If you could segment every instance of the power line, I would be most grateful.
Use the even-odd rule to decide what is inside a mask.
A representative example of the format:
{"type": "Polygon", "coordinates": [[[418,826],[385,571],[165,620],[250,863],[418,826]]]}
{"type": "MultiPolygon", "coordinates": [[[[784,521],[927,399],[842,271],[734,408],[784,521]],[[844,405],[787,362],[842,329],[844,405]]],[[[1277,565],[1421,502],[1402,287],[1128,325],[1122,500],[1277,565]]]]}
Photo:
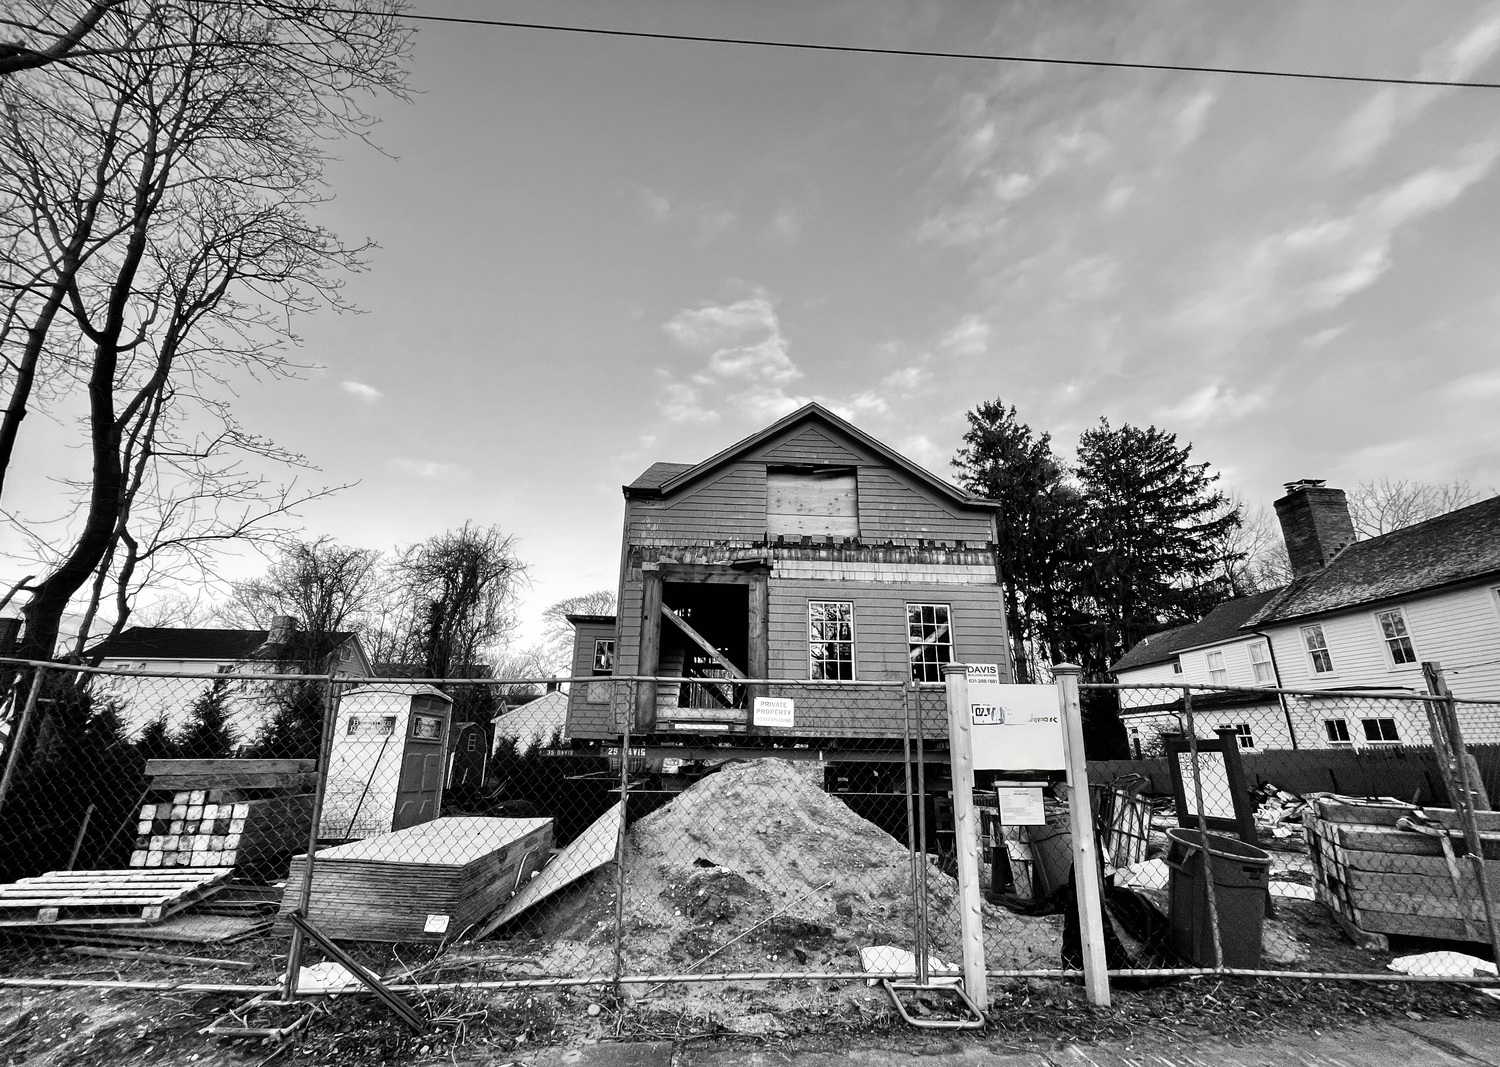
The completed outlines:
{"type": "MultiPolygon", "coordinates": [[[[594,36],[854,54],[977,61],[1001,63],[1210,74],[1365,84],[1484,89],[1500,89],[1500,82],[1462,81],[1272,70],[1268,69],[1062,58],[1044,56],[894,48],[617,29],[519,21],[416,14],[403,12],[399,17],[412,21],[470,25],[594,36]]],[[[321,7],[330,13],[361,14],[353,9],[321,7]]]]}

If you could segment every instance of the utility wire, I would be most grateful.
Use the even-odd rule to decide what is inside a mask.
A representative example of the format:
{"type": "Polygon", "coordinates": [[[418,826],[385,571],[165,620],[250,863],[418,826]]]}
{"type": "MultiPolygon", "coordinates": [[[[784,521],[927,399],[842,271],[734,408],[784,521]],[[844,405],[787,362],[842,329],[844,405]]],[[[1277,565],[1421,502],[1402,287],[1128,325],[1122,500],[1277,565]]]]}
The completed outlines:
{"type": "MultiPolygon", "coordinates": [[[[854,54],[979,61],[1000,63],[1214,74],[1363,84],[1485,89],[1500,89],[1500,82],[1463,81],[1273,70],[1269,69],[1061,58],[1044,56],[894,48],[630,30],[519,21],[402,13],[398,16],[411,21],[470,25],[594,36],[854,54]]],[[[321,5],[318,10],[341,14],[360,14],[355,10],[321,5]]]]}

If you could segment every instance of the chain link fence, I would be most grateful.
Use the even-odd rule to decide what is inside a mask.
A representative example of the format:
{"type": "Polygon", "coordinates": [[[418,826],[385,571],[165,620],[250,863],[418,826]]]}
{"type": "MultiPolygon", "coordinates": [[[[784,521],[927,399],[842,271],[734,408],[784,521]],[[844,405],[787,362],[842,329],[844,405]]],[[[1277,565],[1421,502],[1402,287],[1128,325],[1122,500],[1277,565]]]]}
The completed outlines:
{"type": "Polygon", "coordinates": [[[1097,793],[1140,798],[1124,811],[1096,808],[1116,888],[1153,907],[1162,920],[1136,929],[1155,932],[1134,953],[1154,966],[1316,974],[1395,973],[1436,979],[1492,975],[1500,942],[1492,862],[1500,856],[1500,821],[1487,800],[1500,772],[1500,702],[1454,701],[1438,684],[1431,696],[1407,692],[1301,691],[1184,685],[1084,686],[1095,701],[1116,704],[1132,759],[1091,762],[1089,774],[1097,793]]]}
{"type": "MultiPolygon", "coordinates": [[[[959,973],[960,931],[945,689],[931,684],[610,677],[527,681],[342,678],[239,670],[209,675],[1,663],[0,979],[182,984],[156,957],[192,958],[196,984],[252,992],[320,989],[349,979],[318,939],[293,928],[291,912],[394,987],[613,985],[640,1003],[674,1010],[757,983],[773,1011],[833,1011],[869,979],[911,972],[915,953],[939,976],[959,973]]],[[[1117,706],[1131,759],[1091,761],[1088,792],[1106,870],[1107,958],[1116,973],[1143,976],[1220,970],[1317,975],[1382,974],[1399,957],[1414,976],[1464,977],[1493,952],[1485,859],[1500,859],[1500,821],[1482,797],[1500,784],[1500,704],[1400,696],[1194,687],[1085,686],[1085,707],[1117,706]]],[[[1066,977],[1081,966],[1067,789],[1056,774],[1031,780],[1046,796],[1036,825],[1008,825],[989,775],[976,788],[986,968],[995,976],[1066,977]]]]}

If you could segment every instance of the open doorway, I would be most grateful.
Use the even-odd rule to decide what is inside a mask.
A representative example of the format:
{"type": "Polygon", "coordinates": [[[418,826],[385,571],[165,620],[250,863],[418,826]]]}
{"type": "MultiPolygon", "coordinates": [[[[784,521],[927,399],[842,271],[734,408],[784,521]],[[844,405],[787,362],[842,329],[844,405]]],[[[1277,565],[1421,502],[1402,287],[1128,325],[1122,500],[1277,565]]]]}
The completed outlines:
{"type": "Polygon", "coordinates": [[[705,680],[679,684],[676,702],[658,700],[668,706],[705,709],[746,707],[746,686],[733,682],[750,674],[750,586],[743,584],[664,581],[662,591],[663,613],[661,623],[659,674],[705,680]]]}

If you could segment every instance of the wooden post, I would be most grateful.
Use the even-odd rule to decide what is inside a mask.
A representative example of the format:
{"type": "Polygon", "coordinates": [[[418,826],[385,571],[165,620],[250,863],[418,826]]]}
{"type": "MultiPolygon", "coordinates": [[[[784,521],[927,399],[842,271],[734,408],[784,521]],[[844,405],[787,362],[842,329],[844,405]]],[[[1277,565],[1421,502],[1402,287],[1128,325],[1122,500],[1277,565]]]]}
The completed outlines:
{"type": "Polygon", "coordinates": [[[1449,761],[1444,770],[1445,779],[1451,778],[1453,783],[1460,783],[1465,776],[1468,780],[1467,789],[1473,810],[1492,811],[1490,800],[1476,760],[1463,743],[1461,726],[1457,717],[1455,700],[1445,681],[1441,664],[1436,661],[1423,661],[1422,668],[1428,693],[1440,699],[1426,702],[1436,757],[1449,761]]]}
{"type": "Polygon", "coordinates": [[[942,669],[947,692],[951,770],[955,827],[955,847],[958,875],[962,969],[966,994],[984,1012],[989,1006],[985,960],[978,861],[980,834],[973,798],[974,776],[972,741],[972,723],[965,665],[946,663],[942,669]]]}
{"type": "Polygon", "coordinates": [[[1091,1004],[1108,1008],[1111,1001],[1104,936],[1100,863],[1095,839],[1084,746],[1079,685],[1082,667],[1065,663],[1052,666],[1058,690],[1059,707],[1064,729],[1064,752],[1069,793],[1069,808],[1073,847],[1073,871],[1077,897],[1084,965],[1086,994],[1091,1004]]]}
{"type": "MultiPolygon", "coordinates": [[[[319,837],[337,718],[339,697],[335,675],[330,674],[326,680],[323,722],[317,773],[307,845],[307,853],[303,880],[294,914],[306,919],[309,911],[314,875],[315,854],[319,837]]],[[[298,992],[299,975],[305,940],[303,930],[293,923],[286,969],[282,983],[282,1001],[289,1002],[294,1000],[298,992]]]]}
{"type": "MultiPolygon", "coordinates": [[[[642,613],[638,647],[638,660],[636,674],[644,677],[657,675],[659,668],[661,625],[661,608],[663,601],[662,577],[659,562],[642,562],[642,613]]],[[[636,690],[634,731],[647,736],[655,731],[657,688],[656,681],[639,681],[636,690]]]]}

